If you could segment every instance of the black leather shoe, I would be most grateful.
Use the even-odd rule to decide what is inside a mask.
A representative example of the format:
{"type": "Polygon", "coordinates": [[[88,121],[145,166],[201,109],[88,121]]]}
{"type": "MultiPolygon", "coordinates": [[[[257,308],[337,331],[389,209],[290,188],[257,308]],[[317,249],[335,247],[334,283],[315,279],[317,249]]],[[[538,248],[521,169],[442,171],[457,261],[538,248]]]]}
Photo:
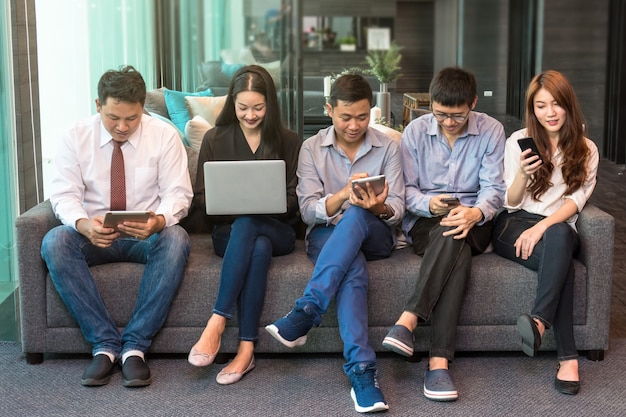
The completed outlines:
{"type": "Polygon", "coordinates": [[[123,386],[128,387],[141,387],[150,385],[151,381],[150,369],[144,360],[138,356],[129,356],[124,362],[122,366],[123,386]]]}
{"type": "Polygon", "coordinates": [[[91,362],[85,371],[82,377],[81,384],[87,386],[100,386],[108,384],[110,380],[113,367],[116,363],[111,361],[107,355],[99,354],[94,356],[91,362]]]}
{"type": "Polygon", "coordinates": [[[541,336],[534,320],[527,314],[522,314],[517,321],[517,328],[522,340],[522,351],[529,356],[532,357],[536,355],[541,345],[541,336]]]}
{"type": "Polygon", "coordinates": [[[580,388],[580,381],[567,381],[561,380],[557,377],[555,377],[554,388],[559,392],[563,394],[571,395],[575,395],[579,392],[580,388]]]}

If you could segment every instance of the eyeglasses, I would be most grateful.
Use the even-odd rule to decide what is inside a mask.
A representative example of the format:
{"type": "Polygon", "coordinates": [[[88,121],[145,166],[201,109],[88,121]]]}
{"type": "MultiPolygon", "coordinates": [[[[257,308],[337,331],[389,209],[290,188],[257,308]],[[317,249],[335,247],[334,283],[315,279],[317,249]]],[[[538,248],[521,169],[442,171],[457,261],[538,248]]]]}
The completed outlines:
{"type": "Polygon", "coordinates": [[[445,113],[438,113],[440,112],[433,113],[435,118],[438,122],[442,122],[449,118],[458,123],[463,123],[468,117],[471,111],[471,110],[465,115],[452,115],[445,113]]]}

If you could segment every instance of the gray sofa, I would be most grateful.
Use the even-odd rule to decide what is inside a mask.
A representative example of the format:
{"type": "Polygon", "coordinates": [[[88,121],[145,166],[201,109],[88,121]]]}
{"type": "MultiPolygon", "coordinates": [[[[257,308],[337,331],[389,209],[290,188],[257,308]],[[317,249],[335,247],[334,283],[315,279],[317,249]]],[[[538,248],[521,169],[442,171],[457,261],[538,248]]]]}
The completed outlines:
{"type": "MultiPolygon", "coordinates": [[[[45,265],[40,256],[41,242],[47,231],[59,224],[47,200],[21,215],[16,220],[22,347],[28,363],[42,362],[44,353],[71,353],[90,352],[90,347],[84,340],[80,330],[53,287],[45,265]]],[[[458,351],[516,351],[520,349],[520,341],[515,325],[517,317],[532,307],[536,286],[536,273],[490,252],[473,258],[472,271],[458,327],[458,351]]],[[[612,279],[614,218],[589,203],[581,213],[577,225],[581,239],[581,247],[576,263],[575,300],[574,318],[577,347],[594,359],[602,359],[604,351],[608,349],[610,301],[612,279]]],[[[151,353],[186,353],[201,334],[215,301],[219,280],[221,259],[214,254],[210,234],[191,233],[191,252],[183,281],[172,305],[165,325],[153,340],[151,353]]],[[[312,329],[304,346],[291,350],[274,340],[263,328],[288,312],[302,292],[312,272],[313,266],[306,256],[303,241],[298,239],[294,253],[273,259],[269,273],[265,303],[261,318],[256,352],[342,352],[342,346],[333,304],[319,327],[312,329]]],[[[410,248],[396,250],[389,259],[370,262],[369,311],[370,342],[376,351],[383,351],[381,343],[389,327],[394,324],[413,285],[421,264],[421,258],[413,254],[410,248]]],[[[92,271],[106,304],[118,326],[122,328],[131,315],[144,265],[129,263],[116,263],[93,267],[92,271]]],[[[237,319],[229,322],[222,340],[221,352],[234,353],[237,348],[237,319]]],[[[429,327],[426,323],[416,328],[416,350],[426,352],[429,347],[429,327]]],[[[556,350],[553,334],[549,330],[544,339],[541,350],[556,350]]],[[[188,149],[191,172],[195,172],[198,154],[188,149]]]]}

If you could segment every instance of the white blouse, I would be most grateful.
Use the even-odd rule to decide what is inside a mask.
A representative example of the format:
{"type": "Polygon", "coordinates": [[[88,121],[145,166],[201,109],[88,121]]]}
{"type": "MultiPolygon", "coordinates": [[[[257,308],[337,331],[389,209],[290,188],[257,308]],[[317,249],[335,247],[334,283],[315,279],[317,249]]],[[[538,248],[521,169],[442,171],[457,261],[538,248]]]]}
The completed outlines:
{"type": "MultiPolygon", "coordinates": [[[[521,202],[515,206],[510,205],[508,201],[508,190],[520,168],[520,158],[521,150],[517,142],[518,139],[529,136],[525,128],[513,133],[507,140],[505,148],[504,166],[505,180],[507,188],[504,206],[510,213],[521,209],[531,213],[545,216],[549,216],[558,210],[564,203],[566,199],[572,199],[576,204],[580,213],[595,188],[599,157],[597,147],[591,139],[585,138],[590,154],[587,160],[587,176],[581,187],[570,194],[564,195],[567,187],[563,179],[561,167],[563,157],[559,148],[552,157],[552,162],[555,168],[550,179],[553,185],[540,198],[541,202],[534,200],[529,192],[525,192],[521,202]]],[[[575,229],[575,223],[579,215],[575,214],[567,220],[568,224],[575,229]]]]}

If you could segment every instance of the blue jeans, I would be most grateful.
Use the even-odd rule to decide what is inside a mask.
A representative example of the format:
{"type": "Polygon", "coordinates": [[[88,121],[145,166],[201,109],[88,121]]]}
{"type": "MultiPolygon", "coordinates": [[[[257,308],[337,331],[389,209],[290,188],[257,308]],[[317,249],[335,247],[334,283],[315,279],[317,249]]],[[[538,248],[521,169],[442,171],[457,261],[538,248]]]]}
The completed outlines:
{"type": "Polygon", "coordinates": [[[267,275],[272,256],[278,256],[288,254],[293,250],[295,242],[295,232],[293,227],[281,221],[268,216],[240,216],[231,224],[215,225],[212,236],[215,252],[224,259],[221,272],[219,289],[215,306],[213,312],[228,319],[233,317],[235,304],[238,308],[239,328],[239,339],[247,341],[256,341],[258,337],[258,329],[260,316],[264,301],[267,275]]]}
{"type": "Polygon", "coordinates": [[[386,258],[391,255],[394,245],[392,231],[390,227],[367,210],[351,205],[345,212],[336,226],[318,225],[311,230],[308,236],[308,256],[315,264],[314,272],[305,289],[303,296],[296,301],[296,307],[302,308],[309,303],[319,315],[325,314],[333,297],[335,297],[340,335],[344,343],[344,358],[348,361],[344,365],[344,372],[348,375],[352,368],[361,364],[376,364],[376,356],[368,341],[368,303],[367,299],[368,279],[367,261],[386,258]]]}
{"type": "Polygon", "coordinates": [[[131,238],[117,238],[109,248],[100,248],[92,245],[88,239],[69,226],[59,226],[49,231],[43,239],[41,254],[48,267],[53,284],[71,314],[78,323],[85,338],[92,346],[92,353],[105,351],[117,357],[130,350],[147,351],[155,334],[159,331],[166,319],[171,302],[177,291],[183,275],[190,249],[189,237],[182,227],[177,225],[168,227],[144,240],[131,238]],[[89,269],[91,266],[116,262],[130,262],[146,264],[134,310],[130,319],[121,335],[105,306],[89,269]]]}
{"type": "Polygon", "coordinates": [[[572,227],[565,223],[558,223],[553,225],[546,230],[542,238],[535,247],[531,256],[526,260],[516,256],[514,244],[521,233],[541,221],[544,217],[521,210],[513,213],[503,212],[496,219],[493,236],[493,243],[495,252],[528,268],[537,271],[538,284],[536,294],[535,303],[530,315],[542,321],[547,328],[553,327],[557,349],[558,361],[576,359],[578,355],[575,343],[573,327],[573,301],[575,272],[573,262],[573,257],[579,247],[579,237],[572,227]]]}

